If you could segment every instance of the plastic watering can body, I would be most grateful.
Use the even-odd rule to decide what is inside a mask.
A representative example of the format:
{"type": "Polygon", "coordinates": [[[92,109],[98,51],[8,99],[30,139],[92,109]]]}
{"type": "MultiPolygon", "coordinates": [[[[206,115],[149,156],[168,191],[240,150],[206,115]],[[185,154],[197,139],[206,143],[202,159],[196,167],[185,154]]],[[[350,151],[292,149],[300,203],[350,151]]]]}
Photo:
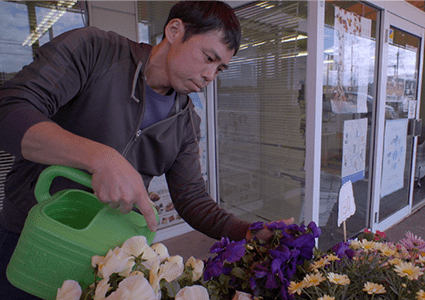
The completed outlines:
{"type": "MultiPolygon", "coordinates": [[[[119,211],[101,203],[92,193],[75,189],[65,190],[50,196],[49,191],[53,179],[58,176],[63,176],[91,188],[91,176],[79,170],[62,166],[50,166],[41,173],[35,188],[35,196],[39,203],[32,208],[29,213],[19,240],[7,269],[7,276],[10,282],[17,287],[27,292],[43,299],[55,299],[57,291],[62,285],[64,281],[70,279],[78,281],[83,289],[94,282],[94,273],[91,267],[91,257],[95,255],[105,255],[109,250],[119,246],[130,237],[141,235],[146,237],[148,244],[152,244],[155,234],[148,229],[146,221],[142,215],[133,211],[128,214],[123,214],[119,211]]],[[[155,211],[157,219],[159,214],[155,211]]]]}

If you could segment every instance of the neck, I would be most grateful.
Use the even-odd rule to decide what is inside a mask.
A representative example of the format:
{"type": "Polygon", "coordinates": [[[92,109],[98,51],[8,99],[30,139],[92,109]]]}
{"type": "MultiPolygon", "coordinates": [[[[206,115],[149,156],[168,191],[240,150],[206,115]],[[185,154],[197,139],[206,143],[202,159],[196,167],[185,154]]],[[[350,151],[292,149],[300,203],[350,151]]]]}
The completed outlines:
{"type": "Polygon", "coordinates": [[[162,95],[166,95],[172,88],[167,75],[166,68],[166,62],[167,56],[169,49],[168,43],[164,40],[157,45],[153,46],[150,57],[146,66],[145,71],[145,77],[147,85],[152,88],[156,92],[162,95]]]}

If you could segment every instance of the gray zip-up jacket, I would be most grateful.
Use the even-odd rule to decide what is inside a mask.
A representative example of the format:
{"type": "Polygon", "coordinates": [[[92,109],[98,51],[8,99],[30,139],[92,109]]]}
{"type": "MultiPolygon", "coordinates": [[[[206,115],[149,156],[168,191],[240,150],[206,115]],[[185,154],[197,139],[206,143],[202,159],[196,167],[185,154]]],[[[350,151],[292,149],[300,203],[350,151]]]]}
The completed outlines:
{"type": "MultiPolygon", "coordinates": [[[[112,32],[105,32],[93,27],[86,27],[64,33],[43,46],[37,51],[34,62],[24,68],[12,79],[0,86],[0,149],[10,153],[17,158],[6,180],[3,209],[0,215],[0,224],[15,232],[20,232],[30,209],[37,203],[34,196],[34,186],[40,173],[47,166],[24,160],[21,155],[21,140],[27,129],[41,121],[50,121],[73,133],[110,146],[120,152],[141,174],[147,188],[153,176],[158,176],[165,173],[170,193],[175,207],[180,216],[194,228],[216,239],[225,236],[233,240],[244,239],[249,224],[220,208],[208,195],[200,169],[198,141],[200,133],[200,120],[189,97],[177,94],[174,108],[168,118],[140,131],[144,110],[144,83],[143,68],[150,54],[151,46],[146,44],[138,44],[112,32]]],[[[67,188],[83,188],[76,183],[60,177],[53,181],[51,194],[67,188]]]]}

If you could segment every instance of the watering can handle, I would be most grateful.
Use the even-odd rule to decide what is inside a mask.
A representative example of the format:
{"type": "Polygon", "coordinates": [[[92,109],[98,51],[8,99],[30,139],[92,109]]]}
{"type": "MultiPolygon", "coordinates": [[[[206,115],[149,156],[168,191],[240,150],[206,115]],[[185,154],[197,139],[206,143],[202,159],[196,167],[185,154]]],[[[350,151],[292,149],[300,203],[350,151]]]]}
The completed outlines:
{"type": "Polygon", "coordinates": [[[34,193],[37,200],[39,202],[49,199],[51,196],[49,191],[54,178],[60,176],[65,177],[83,185],[87,187],[92,188],[91,181],[91,175],[77,169],[69,167],[57,165],[53,165],[43,170],[39,176],[38,180],[36,184],[34,193]]]}

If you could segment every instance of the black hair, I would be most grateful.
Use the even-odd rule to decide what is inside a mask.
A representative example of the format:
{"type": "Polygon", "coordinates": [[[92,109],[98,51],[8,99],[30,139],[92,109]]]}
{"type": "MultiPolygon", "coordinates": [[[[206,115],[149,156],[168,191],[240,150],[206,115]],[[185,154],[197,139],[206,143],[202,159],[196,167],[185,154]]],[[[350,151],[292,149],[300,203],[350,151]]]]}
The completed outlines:
{"type": "Polygon", "coordinates": [[[228,45],[228,50],[234,50],[235,55],[238,49],[239,49],[241,37],[241,30],[239,22],[231,7],[227,4],[221,1],[181,1],[173,6],[171,9],[166,23],[164,29],[171,20],[177,18],[182,20],[185,26],[185,33],[183,38],[183,42],[187,40],[194,35],[206,33],[212,31],[223,31],[224,35],[222,40],[224,44],[228,45]]]}

